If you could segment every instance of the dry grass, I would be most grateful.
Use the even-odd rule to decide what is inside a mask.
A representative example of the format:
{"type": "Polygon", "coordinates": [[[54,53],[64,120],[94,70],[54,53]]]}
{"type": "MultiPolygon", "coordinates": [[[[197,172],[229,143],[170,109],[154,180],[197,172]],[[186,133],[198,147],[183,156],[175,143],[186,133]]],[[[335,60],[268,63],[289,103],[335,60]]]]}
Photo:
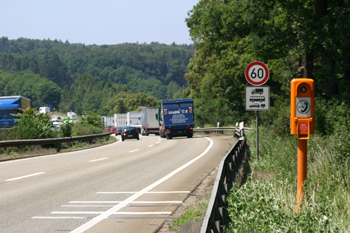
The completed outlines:
{"type": "Polygon", "coordinates": [[[42,156],[53,154],[69,152],[87,149],[97,147],[115,142],[117,140],[114,136],[112,140],[106,141],[103,139],[94,140],[92,143],[63,143],[60,152],[57,152],[57,149],[52,147],[46,146],[28,146],[19,148],[15,147],[4,148],[0,148],[0,161],[6,161],[10,160],[27,158],[31,157],[42,156]]]}

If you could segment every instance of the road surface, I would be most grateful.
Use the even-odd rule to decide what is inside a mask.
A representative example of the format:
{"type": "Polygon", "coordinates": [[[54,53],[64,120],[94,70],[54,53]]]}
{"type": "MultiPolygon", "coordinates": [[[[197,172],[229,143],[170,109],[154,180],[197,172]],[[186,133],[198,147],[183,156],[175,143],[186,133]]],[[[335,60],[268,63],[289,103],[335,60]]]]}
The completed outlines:
{"type": "Polygon", "coordinates": [[[149,233],[154,232],[161,227],[165,219],[172,219],[171,215],[204,178],[217,166],[229,148],[226,142],[221,137],[208,137],[196,136],[190,139],[183,137],[166,140],[152,135],[142,137],[138,140],[127,140],[96,148],[80,151],[4,162],[0,162],[0,228],[2,233],[25,232],[45,233],[52,232],[94,232],[149,233]]]}

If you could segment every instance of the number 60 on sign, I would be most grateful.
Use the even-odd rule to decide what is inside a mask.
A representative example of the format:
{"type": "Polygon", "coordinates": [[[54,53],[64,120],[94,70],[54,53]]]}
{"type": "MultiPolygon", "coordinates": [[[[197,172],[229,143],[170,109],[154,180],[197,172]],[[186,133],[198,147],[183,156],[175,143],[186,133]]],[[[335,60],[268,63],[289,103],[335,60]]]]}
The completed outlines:
{"type": "Polygon", "coordinates": [[[250,63],[247,67],[245,71],[245,76],[247,80],[251,85],[256,86],[260,86],[264,84],[268,80],[269,76],[269,71],[267,67],[264,63],[259,61],[255,61],[255,62],[250,63]]]}

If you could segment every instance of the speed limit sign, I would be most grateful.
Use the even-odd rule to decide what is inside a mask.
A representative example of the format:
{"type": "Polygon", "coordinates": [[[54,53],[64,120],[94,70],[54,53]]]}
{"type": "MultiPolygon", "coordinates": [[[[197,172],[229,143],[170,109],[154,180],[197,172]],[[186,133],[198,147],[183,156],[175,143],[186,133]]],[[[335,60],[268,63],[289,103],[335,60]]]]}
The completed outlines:
{"type": "Polygon", "coordinates": [[[251,85],[256,86],[260,86],[267,82],[267,81],[269,77],[269,71],[267,67],[264,63],[259,61],[255,61],[255,62],[250,63],[247,67],[245,71],[245,75],[246,79],[251,85]]]}

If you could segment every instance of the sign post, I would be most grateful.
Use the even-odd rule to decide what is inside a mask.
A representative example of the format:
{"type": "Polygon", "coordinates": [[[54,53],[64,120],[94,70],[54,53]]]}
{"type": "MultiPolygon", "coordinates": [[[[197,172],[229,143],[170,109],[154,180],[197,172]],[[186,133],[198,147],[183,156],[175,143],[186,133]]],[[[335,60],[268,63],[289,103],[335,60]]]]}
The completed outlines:
{"type": "Polygon", "coordinates": [[[257,159],[259,162],[259,143],[258,120],[258,111],[265,111],[269,110],[270,102],[270,90],[269,86],[260,86],[266,83],[269,77],[269,71],[267,67],[264,63],[259,61],[256,61],[251,63],[246,67],[245,71],[245,75],[246,79],[252,86],[246,86],[246,102],[245,100],[246,111],[256,111],[256,131],[257,129],[256,141],[257,159]]]}
{"type": "MultiPolygon", "coordinates": [[[[314,110],[314,106],[315,88],[313,79],[303,78],[293,79],[291,82],[291,107],[290,126],[291,134],[296,134],[298,138],[298,163],[297,168],[298,172],[297,185],[297,200],[299,205],[303,204],[302,203],[304,183],[307,177],[307,141],[311,135],[309,134],[314,134],[315,122],[314,110]]],[[[295,206],[295,212],[300,212],[301,208],[299,206],[295,206]]]]}

